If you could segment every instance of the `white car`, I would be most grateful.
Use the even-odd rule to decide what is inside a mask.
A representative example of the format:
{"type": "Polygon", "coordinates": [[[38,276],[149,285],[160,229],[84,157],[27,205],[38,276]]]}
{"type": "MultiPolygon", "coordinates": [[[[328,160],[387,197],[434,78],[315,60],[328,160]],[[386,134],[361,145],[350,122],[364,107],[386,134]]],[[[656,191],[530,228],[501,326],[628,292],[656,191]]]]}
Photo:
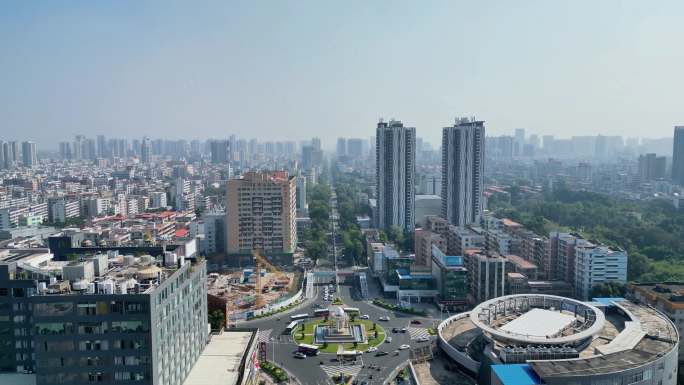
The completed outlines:
{"type": "Polygon", "coordinates": [[[430,341],[430,338],[425,336],[422,336],[417,339],[418,342],[425,342],[430,341]]]}
{"type": "Polygon", "coordinates": [[[410,345],[406,344],[404,344],[400,346],[399,349],[399,350],[403,350],[411,348],[410,347],[410,345]]]}
{"type": "Polygon", "coordinates": [[[370,349],[369,347],[367,351],[366,352],[368,353],[375,352],[379,349],[376,347],[370,347],[370,349]]]}
{"type": "Polygon", "coordinates": [[[361,316],[358,318],[365,320],[371,319],[369,318],[371,317],[367,314],[365,314],[361,316]]]}
{"type": "Polygon", "coordinates": [[[383,316],[378,319],[381,321],[390,321],[390,317],[386,316],[383,316]]]}

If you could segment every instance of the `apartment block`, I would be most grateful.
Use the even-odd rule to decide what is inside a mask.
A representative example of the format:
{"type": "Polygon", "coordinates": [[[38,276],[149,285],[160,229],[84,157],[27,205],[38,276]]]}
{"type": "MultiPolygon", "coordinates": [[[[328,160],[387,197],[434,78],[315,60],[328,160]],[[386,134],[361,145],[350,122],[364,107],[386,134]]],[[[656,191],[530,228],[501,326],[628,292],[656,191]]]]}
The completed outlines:
{"type": "Polygon", "coordinates": [[[576,297],[583,300],[588,300],[591,296],[591,292],[593,287],[600,284],[610,282],[625,283],[627,279],[627,269],[628,257],[625,251],[617,248],[600,245],[587,244],[575,247],[575,273],[574,284],[576,297]]]}
{"type": "Polygon", "coordinates": [[[270,172],[248,172],[240,179],[232,179],[227,182],[227,208],[226,213],[227,239],[227,253],[232,254],[250,254],[254,249],[259,249],[268,255],[273,254],[293,253],[297,244],[296,223],[296,178],[283,171],[274,171],[270,172]]]}

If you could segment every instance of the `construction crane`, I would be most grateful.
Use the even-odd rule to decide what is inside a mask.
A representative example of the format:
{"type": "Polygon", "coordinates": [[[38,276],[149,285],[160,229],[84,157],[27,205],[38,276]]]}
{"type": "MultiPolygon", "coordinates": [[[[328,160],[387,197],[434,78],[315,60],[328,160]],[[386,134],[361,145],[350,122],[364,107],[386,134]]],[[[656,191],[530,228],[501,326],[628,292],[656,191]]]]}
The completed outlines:
{"type": "Polygon", "coordinates": [[[262,256],[260,250],[256,249],[252,253],[254,257],[255,267],[255,292],[256,296],[255,303],[255,309],[263,308],[265,305],[264,300],[262,294],[261,271],[262,266],[266,268],[269,272],[276,273],[281,273],[278,269],[269,262],[266,258],[262,256]]]}

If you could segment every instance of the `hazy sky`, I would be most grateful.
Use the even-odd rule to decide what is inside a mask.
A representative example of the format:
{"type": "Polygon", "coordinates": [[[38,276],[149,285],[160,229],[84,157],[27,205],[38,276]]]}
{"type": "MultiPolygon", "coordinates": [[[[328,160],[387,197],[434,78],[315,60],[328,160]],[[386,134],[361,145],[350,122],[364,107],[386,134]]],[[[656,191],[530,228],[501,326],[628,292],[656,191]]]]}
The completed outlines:
{"type": "Polygon", "coordinates": [[[518,126],[532,132],[564,136],[602,133],[629,136],[671,136],[674,124],[684,124],[684,1],[484,1],[463,3],[456,1],[147,1],[7,1],[0,2],[0,139],[33,139],[46,148],[76,134],[136,137],[202,138],[234,135],[267,139],[299,139],[321,135],[329,148],[334,137],[371,137],[378,118],[396,118],[416,127],[418,134],[437,144],[443,127],[459,114],[487,120],[488,134],[510,133],[518,126]]]}

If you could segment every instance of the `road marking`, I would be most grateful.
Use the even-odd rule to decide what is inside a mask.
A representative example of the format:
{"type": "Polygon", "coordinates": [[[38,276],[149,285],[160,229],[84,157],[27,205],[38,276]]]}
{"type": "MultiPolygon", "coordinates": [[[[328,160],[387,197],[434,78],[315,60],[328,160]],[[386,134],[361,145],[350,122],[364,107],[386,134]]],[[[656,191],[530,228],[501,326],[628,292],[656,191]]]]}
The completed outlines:
{"type": "Polygon", "coordinates": [[[258,342],[262,343],[260,342],[268,343],[269,341],[270,336],[273,330],[274,329],[265,329],[263,330],[259,330],[258,333],[258,342]]]}
{"type": "Polygon", "coordinates": [[[422,337],[425,337],[430,338],[430,334],[428,332],[426,328],[419,328],[409,327],[408,329],[411,339],[416,340],[422,337]]]}
{"type": "Polygon", "coordinates": [[[323,365],[319,367],[330,377],[332,377],[343,373],[347,375],[356,376],[362,370],[362,365],[353,365],[341,366],[337,365],[333,366],[329,365],[323,365]]]}

